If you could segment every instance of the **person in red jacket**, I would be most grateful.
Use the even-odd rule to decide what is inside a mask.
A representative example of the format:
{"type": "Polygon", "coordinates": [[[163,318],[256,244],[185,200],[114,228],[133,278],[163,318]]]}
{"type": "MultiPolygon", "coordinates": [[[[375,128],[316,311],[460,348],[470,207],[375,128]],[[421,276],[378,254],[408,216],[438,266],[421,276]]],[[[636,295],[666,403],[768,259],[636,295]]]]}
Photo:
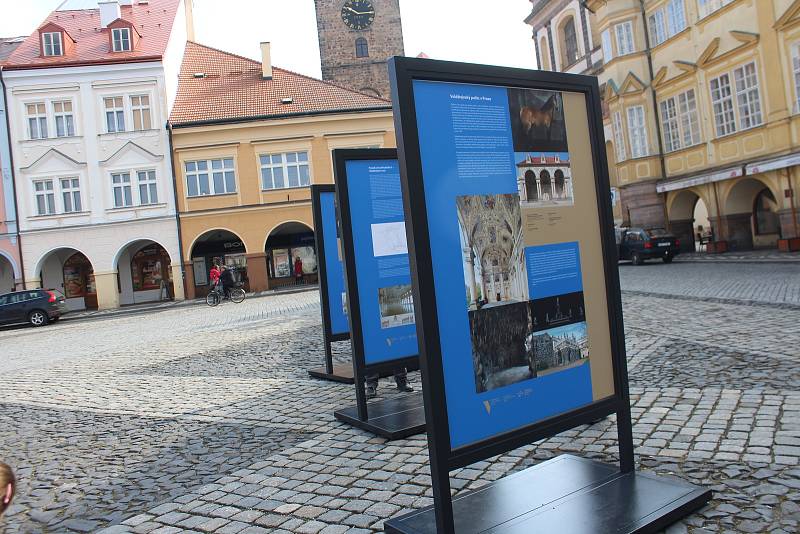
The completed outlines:
{"type": "Polygon", "coordinates": [[[218,285],[220,277],[220,271],[218,265],[214,264],[211,269],[209,274],[209,278],[213,289],[218,285]]]}
{"type": "Polygon", "coordinates": [[[297,256],[294,263],[294,267],[295,285],[299,285],[302,284],[303,276],[303,264],[301,258],[297,256]]]}

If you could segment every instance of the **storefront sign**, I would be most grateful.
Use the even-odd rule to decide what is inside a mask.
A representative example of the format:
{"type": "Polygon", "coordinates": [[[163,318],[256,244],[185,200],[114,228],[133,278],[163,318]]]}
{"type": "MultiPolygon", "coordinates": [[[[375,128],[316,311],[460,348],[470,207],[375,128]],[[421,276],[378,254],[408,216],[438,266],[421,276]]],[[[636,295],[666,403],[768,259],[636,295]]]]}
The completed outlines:
{"type": "Polygon", "coordinates": [[[746,174],[750,175],[762,173],[774,170],[781,169],[793,166],[800,165],[800,154],[792,154],[771,160],[758,163],[751,163],[746,166],[746,174]]]}
{"type": "Polygon", "coordinates": [[[730,169],[683,179],[674,181],[658,183],[656,187],[657,192],[661,193],[689,188],[694,186],[721,181],[733,178],[744,176],[744,169],[741,167],[735,167],[730,169]]]}

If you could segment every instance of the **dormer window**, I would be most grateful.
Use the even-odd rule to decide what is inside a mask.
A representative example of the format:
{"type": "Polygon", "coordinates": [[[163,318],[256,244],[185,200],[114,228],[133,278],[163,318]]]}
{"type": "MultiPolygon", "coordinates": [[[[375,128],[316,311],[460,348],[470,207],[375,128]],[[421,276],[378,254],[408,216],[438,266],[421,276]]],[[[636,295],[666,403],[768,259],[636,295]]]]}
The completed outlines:
{"type": "Polygon", "coordinates": [[[112,35],[113,51],[118,52],[131,51],[131,42],[130,29],[126,27],[122,28],[116,28],[112,29],[112,35]]]}
{"type": "Polygon", "coordinates": [[[63,51],[62,36],[60,32],[49,32],[47,33],[42,33],[42,50],[44,56],[59,56],[63,55],[63,51]]]}

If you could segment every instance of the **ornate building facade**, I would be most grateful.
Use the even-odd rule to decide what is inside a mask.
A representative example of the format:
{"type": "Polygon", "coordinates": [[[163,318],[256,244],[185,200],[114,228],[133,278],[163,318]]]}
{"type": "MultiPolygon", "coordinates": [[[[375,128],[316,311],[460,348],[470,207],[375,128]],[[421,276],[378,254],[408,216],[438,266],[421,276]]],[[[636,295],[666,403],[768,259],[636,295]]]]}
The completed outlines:
{"type": "Polygon", "coordinates": [[[800,246],[800,220],[796,192],[800,184],[800,8],[799,0],[589,0],[578,2],[535,0],[528,23],[532,25],[542,69],[597,74],[601,86],[607,155],[612,182],[619,186],[622,223],[649,228],[666,228],[677,236],[686,250],[695,250],[698,235],[708,233],[714,251],[800,246]],[[570,64],[576,54],[589,60],[570,64]]]}
{"type": "Polygon", "coordinates": [[[363,93],[388,99],[390,94],[387,63],[389,56],[404,55],[404,49],[399,0],[315,0],[315,4],[323,80],[341,84],[363,93]]]}

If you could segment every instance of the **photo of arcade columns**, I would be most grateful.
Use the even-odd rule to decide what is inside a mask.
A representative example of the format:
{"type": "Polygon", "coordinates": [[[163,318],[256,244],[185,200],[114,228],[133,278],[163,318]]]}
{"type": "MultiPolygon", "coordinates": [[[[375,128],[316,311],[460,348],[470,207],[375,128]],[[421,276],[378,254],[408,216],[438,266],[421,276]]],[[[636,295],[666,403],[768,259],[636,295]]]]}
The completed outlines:
{"type": "Polygon", "coordinates": [[[526,349],[526,341],[533,329],[533,322],[528,303],[529,296],[525,265],[523,236],[519,194],[459,196],[456,201],[462,251],[466,301],[471,335],[473,363],[477,392],[480,393],[535,377],[536,363],[532,351],[526,349]]]}

